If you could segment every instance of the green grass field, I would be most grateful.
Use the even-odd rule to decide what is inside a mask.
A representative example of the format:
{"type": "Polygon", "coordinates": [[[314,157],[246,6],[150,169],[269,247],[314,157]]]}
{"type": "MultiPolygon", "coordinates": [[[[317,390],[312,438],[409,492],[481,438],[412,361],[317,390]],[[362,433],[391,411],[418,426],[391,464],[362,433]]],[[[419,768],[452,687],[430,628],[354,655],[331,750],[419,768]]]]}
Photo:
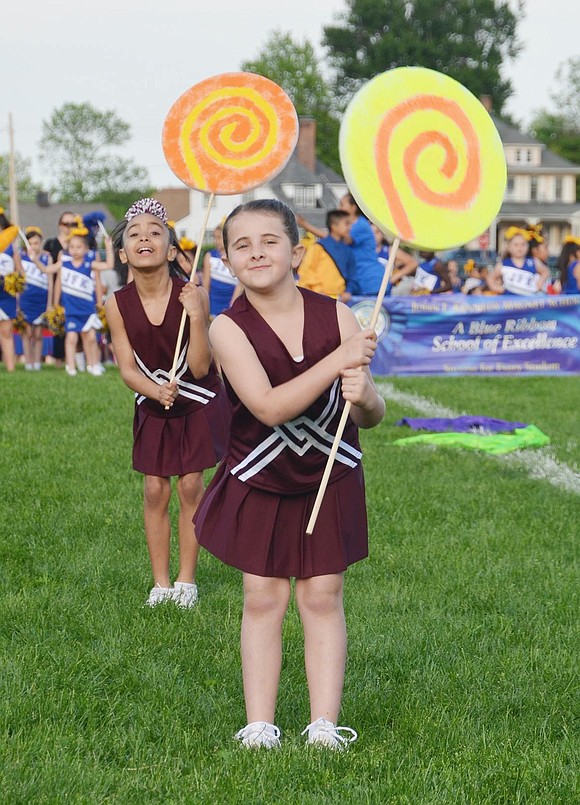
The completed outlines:
{"type": "Polygon", "coordinates": [[[550,436],[553,444],[519,460],[463,451],[390,445],[405,432],[394,424],[402,416],[424,416],[401,402],[388,402],[384,424],[363,435],[372,553],[347,573],[346,606],[349,629],[349,656],[341,722],[358,729],[360,737],[347,754],[307,750],[299,733],[309,720],[299,620],[292,607],[285,624],[285,652],[277,719],[284,736],[279,752],[247,752],[231,739],[245,722],[238,649],[242,596],[240,575],[203,552],[199,566],[200,604],[194,611],[142,607],[151,583],[141,519],[141,478],[130,468],[132,397],[113,368],[102,378],[70,377],[50,368],[38,374],[0,372],[1,563],[0,634],[0,803],[412,803],[580,803],[578,624],[580,494],[557,480],[562,469],[580,482],[579,378],[395,378],[388,383],[400,392],[428,398],[455,411],[532,422],[550,436]],[[548,479],[534,479],[534,467],[546,466],[548,479]]]}

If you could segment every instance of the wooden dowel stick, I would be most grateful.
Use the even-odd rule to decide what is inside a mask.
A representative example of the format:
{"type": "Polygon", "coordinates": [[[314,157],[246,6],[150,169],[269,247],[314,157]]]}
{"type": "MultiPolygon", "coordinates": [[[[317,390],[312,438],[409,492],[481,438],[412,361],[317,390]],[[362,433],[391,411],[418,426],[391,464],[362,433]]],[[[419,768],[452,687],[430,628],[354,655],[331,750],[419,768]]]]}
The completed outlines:
{"type": "MultiPolygon", "coordinates": [[[[312,535],[328,483],[330,475],[351,407],[351,403],[348,400],[345,404],[327,461],[310,518],[307,525],[306,534],[312,535]]],[[[368,329],[374,329],[376,325],[388,284],[392,274],[395,258],[400,245],[400,238],[395,238],[391,247],[388,260],[377,297],[368,329]]]]}
{"type": "MultiPolygon", "coordinates": [[[[201,248],[207,227],[209,218],[215,196],[212,192],[209,197],[206,211],[202,225],[201,231],[189,281],[191,282],[195,275],[199,261],[199,257],[201,252],[201,248]]],[[[187,314],[183,308],[174,356],[169,381],[170,383],[174,381],[176,373],[180,346],[185,326],[187,314]]],[[[165,406],[165,410],[169,410],[169,406],[165,406]]]]}
{"type": "Polygon", "coordinates": [[[30,249],[30,244],[22,228],[18,227],[19,234],[22,240],[24,245],[28,252],[30,249]]]}

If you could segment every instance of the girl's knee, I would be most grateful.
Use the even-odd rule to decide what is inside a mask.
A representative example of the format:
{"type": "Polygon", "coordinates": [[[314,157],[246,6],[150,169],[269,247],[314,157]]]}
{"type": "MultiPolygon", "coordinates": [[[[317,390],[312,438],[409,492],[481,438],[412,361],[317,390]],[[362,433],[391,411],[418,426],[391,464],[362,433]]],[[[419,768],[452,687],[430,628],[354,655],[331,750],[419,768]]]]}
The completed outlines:
{"type": "Polygon", "coordinates": [[[200,471],[199,473],[190,473],[179,477],[177,481],[177,491],[181,503],[198,504],[203,494],[203,475],[200,471]]]}
{"type": "Polygon", "coordinates": [[[153,507],[157,507],[163,505],[167,505],[170,497],[171,488],[170,487],[170,479],[157,476],[152,476],[146,475],[144,479],[144,501],[146,506],[153,507]]]}
{"type": "Polygon", "coordinates": [[[276,614],[283,615],[288,607],[291,591],[289,579],[268,578],[252,577],[252,581],[248,582],[248,576],[244,577],[244,614],[249,615],[261,615],[276,614]]]}
{"type": "Polygon", "coordinates": [[[328,615],[343,612],[343,580],[342,575],[337,574],[332,576],[316,577],[296,581],[296,598],[298,607],[301,614],[328,615]]]}

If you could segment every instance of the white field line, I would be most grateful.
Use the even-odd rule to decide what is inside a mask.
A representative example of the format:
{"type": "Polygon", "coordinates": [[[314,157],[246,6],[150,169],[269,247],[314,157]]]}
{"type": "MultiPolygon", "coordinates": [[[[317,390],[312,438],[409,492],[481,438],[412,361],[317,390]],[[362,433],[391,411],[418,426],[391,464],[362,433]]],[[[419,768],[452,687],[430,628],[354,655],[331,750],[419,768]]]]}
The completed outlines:
{"type": "MultiPolygon", "coordinates": [[[[560,489],[580,495],[580,474],[574,469],[563,462],[558,461],[549,447],[530,450],[520,450],[500,456],[489,456],[513,465],[523,467],[531,478],[544,480],[560,489]]],[[[458,412],[422,396],[404,392],[397,390],[392,384],[385,382],[377,382],[377,389],[384,398],[405,406],[409,406],[422,415],[432,418],[438,417],[453,418],[465,415],[465,412],[458,412]]]]}

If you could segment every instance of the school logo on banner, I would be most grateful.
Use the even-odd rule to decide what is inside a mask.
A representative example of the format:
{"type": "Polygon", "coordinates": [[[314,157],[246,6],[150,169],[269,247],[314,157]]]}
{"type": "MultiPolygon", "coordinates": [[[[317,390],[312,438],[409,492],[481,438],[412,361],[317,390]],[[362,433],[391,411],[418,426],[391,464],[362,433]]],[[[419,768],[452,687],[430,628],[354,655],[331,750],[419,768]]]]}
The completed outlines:
{"type": "MultiPolygon", "coordinates": [[[[363,329],[369,328],[375,305],[374,301],[369,299],[355,303],[351,308],[360,324],[363,329]]],[[[378,342],[381,342],[386,336],[390,329],[391,323],[391,318],[388,311],[383,307],[381,307],[375,328],[378,342]]]]}

